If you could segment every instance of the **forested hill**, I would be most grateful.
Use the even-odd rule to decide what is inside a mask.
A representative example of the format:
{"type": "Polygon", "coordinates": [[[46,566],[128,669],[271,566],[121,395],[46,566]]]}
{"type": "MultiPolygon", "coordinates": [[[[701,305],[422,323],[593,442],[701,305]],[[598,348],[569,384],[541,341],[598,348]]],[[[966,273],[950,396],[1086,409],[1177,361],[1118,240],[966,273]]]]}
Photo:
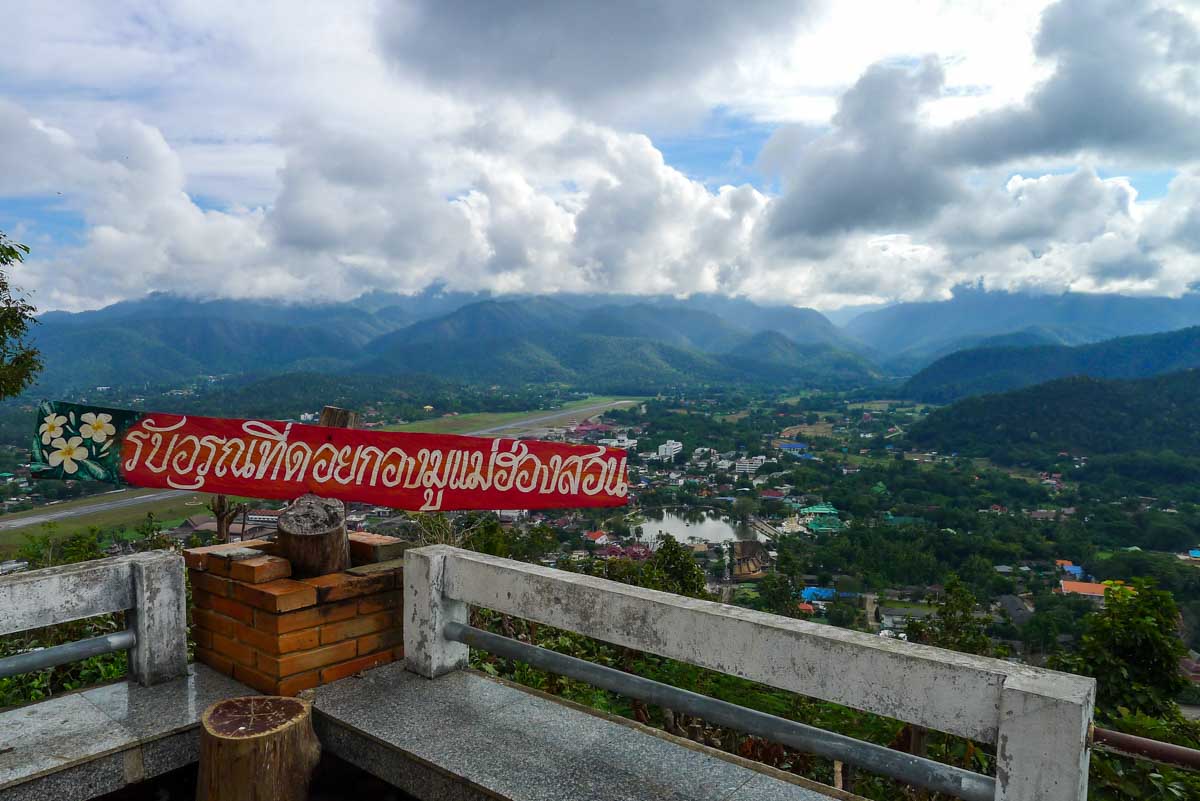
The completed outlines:
{"type": "Polygon", "coordinates": [[[933,412],[908,432],[911,443],[943,452],[989,457],[1002,464],[1041,459],[1063,451],[1084,455],[1105,455],[1165,451],[1191,457],[1200,457],[1200,371],[1189,370],[1138,380],[1107,380],[1084,377],[1062,379],[1006,393],[969,398],[933,412]]]}
{"type": "Polygon", "coordinates": [[[760,307],[748,302],[702,296],[685,302],[666,299],[605,304],[588,297],[530,297],[502,301],[432,293],[418,299],[368,295],[352,303],[293,307],[245,301],[198,301],[162,296],[118,304],[96,312],[45,314],[32,336],[46,364],[32,395],[89,392],[100,386],[144,389],[177,387],[207,376],[265,376],[295,372],[327,375],[430,376],[461,383],[513,386],[552,382],[598,391],[653,393],[674,386],[722,383],[779,384],[802,388],[853,388],[875,383],[882,377],[826,319],[811,309],[760,307]]]}
{"type": "Polygon", "coordinates": [[[1081,346],[1042,345],[1019,347],[989,347],[964,350],[945,356],[914,375],[904,386],[905,396],[927,402],[946,403],[970,396],[1011,390],[1073,375],[1084,375],[1097,378],[1137,379],[1200,366],[1200,326],[1151,335],[1122,337],[1081,346]]]}

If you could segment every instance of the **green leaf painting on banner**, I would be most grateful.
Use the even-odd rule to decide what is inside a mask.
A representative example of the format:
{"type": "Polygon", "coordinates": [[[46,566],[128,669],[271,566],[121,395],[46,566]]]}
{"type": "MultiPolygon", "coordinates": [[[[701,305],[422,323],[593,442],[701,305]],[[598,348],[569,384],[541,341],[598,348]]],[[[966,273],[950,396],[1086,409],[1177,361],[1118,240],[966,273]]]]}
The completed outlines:
{"type": "Polygon", "coordinates": [[[30,468],[35,479],[66,479],[103,481],[119,484],[123,483],[119,468],[121,434],[141,416],[135,411],[92,407],[85,405],[45,401],[39,405],[37,428],[32,440],[30,468]]]}

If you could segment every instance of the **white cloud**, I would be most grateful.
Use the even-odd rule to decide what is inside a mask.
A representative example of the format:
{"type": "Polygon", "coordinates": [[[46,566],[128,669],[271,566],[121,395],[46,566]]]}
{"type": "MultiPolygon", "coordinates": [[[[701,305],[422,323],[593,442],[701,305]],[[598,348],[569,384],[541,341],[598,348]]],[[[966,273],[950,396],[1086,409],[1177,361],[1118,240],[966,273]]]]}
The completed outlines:
{"type": "Polygon", "coordinates": [[[1043,0],[1009,4],[915,3],[753,4],[752,13],[676,13],[661,5],[659,24],[643,25],[618,5],[597,16],[567,5],[539,14],[502,14],[489,25],[447,4],[187,3],[170,7],[27,4],[13,13],[13,45],[0,56],[0,197],[57,197],[83,219],[80,241],[40,249],[16,281],[35,290],[41,307],[85,308],[159,289],[199,295],[301,299],[347,298],[372,289],[416,291],[432,283],[496,291],[721,292],[816,306],[943,296],[954,284],[982,279],[990,287],[1179,293],[1200,277],[1200,152],[1183,121],[1196,118],[1200,85],[1195,16],[1154,3],[1118,4],[1107,17],[1065,0],[1041,15],[1043,0]],[[715,108],[779,126],[757,162],[780,181],[777,195],[749,186],[708,188],[668,165],[646,131],[684,130],[715,108]],[[1113,167],[1168,166],[1181,171],[1164,198],[1142,203],[1128,180],[1098,176],[1113,167]],[[1102,84],[1087,78],[1098,41],[1115,61],[1102,84]],[[1062,112],[1049,100],[1071,90],[1089,101],[1062,112]]]}

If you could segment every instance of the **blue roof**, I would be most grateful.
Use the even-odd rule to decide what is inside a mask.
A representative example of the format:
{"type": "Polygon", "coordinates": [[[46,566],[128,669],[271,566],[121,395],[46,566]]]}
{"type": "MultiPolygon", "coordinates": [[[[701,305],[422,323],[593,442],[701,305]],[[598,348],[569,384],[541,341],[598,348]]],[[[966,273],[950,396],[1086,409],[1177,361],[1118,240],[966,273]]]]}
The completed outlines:
{"type": "Polygon", "coordinates": [[[1082,577],[1082,567],[1075,565],[1068,566],[1064,566],[1063,570],[1074,576],[1078,577],[1082,577]]]}
{"type": "Polygon", "coordinates": [[[1200,549],[1191,549],[1188,553],[1191,558],[1200,558],[1200,549]]]}
{"type": "Polygon", "coordinates": [[[806,587],[801,593],[803,600],[807,602],[815,600],[819,600],[823,601],[834,600],[836,596],[836,592],[833,588],[819,587],[806,587]]]}
{"type": "Polygon", "coordinates": [[[807,443],[785,443],[778,446],[782,450],[803,450],[808,448],[807,443]]]}

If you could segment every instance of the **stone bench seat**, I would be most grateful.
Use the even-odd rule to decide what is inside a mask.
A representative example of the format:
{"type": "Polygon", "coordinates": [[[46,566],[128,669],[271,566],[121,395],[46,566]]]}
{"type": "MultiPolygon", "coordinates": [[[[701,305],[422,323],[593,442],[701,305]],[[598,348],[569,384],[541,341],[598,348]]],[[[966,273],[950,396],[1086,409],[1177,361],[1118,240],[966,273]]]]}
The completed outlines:
{"type": "Polygon", "coordinates": [[[514,801],[560,801],[564,799],[661,801],[759,801],[822,801],[857,797],[651,730],[631,721],[588,711],[471,671],[459,671],[431,680],[406,671],[398,662],[315,689],[315,721],[323,748],[417,798],[444,800],[498,798],[514,801]]]}
{"type": "Polygon", "coordinates": [[[210,703],[226,698],[255,694],[254,690],[198,663],[189,667],[187,676],[150,687],[122,681],[62,695],[0,712],[0,801],[51,799],[58,801],[83,801],[197,762],[199,750],[199,718],[210,703]]]}

